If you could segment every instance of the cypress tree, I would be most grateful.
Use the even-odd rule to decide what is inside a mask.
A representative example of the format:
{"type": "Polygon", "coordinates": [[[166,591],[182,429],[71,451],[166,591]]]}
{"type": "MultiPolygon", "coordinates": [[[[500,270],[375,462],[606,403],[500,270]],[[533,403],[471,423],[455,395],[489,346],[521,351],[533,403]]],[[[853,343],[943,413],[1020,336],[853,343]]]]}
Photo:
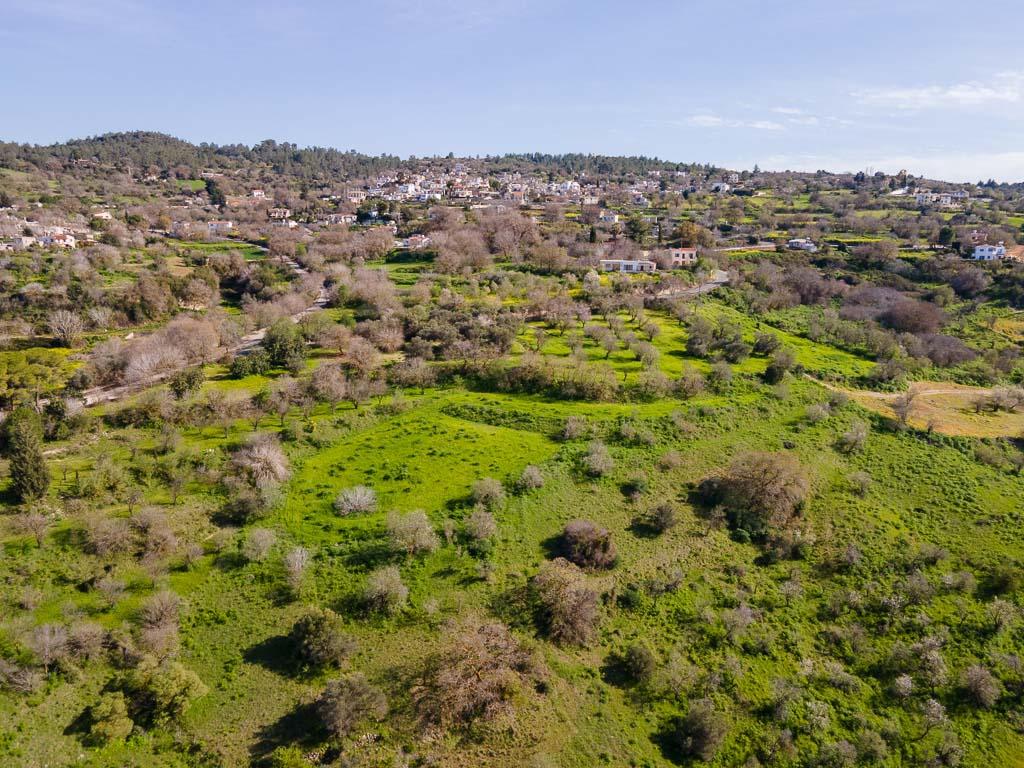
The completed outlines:
{"type": "Polygon", "coordinates": [[[50,474],[42,453],[42,423],[38,414],[29,407],[20,407],[11,412],[4,425],[5,448],[9,461],[13,494],[22,502],[38,499],[45,495],[50,483],[50,474]]]}

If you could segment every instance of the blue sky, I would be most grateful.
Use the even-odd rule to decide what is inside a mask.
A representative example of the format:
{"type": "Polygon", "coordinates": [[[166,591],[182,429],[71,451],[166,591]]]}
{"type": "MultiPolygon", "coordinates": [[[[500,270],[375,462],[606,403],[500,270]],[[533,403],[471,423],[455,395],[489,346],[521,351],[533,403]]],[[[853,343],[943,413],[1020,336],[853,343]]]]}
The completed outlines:
{"type": "Polygon", "coordinates": [[[155,129],[195,141],[254,143],[266,138],[369,152],[478,154],[524,151],[642,154],[742,168],[898,171],[902,169],[954,180],[1024,180],[1024,4],[1017,0],[931,0],[689,0],[613,3],[602,0],[305,0],[226,2],[215,0],[0,0],[0,44],[5,70],[0,82],[0,139],[42,143],[118,130],[155,129]]]}

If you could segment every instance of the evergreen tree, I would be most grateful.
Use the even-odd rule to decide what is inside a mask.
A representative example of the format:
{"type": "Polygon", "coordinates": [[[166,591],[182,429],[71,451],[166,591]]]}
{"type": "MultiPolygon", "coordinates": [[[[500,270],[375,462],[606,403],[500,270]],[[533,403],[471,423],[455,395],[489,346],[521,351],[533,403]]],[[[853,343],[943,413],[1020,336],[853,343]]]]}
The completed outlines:
{"type": "Polygon", "coordinates": [[[50,475],[42,453],[42,423],[38,413],[27,407],[19,407],[10,414],[4,425],[5,448],[9,459],[12,490],[17,498],[23,502],[38,499],[45,495],[50,483],[50,475]]]}

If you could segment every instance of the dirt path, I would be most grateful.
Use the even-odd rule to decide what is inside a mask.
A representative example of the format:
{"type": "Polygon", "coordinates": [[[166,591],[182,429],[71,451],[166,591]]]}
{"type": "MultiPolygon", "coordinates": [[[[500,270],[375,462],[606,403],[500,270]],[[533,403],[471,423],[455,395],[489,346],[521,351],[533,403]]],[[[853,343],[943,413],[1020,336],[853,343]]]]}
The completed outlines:
{"type": "MultiPolygon", "coordinates": [[[[1016,412],[977,411],[975,404],[978,399],[992,394],[994,388],[952,384],[947,382],[916,382],[907,389],[916,395],[909,422],[914,428],[929,429],[947,435],[975,437],[1018,437],[1024,434],[1024,413],[1016,412]]],[[[905,394],[846,388],[806,375],[808,379],[831,391],[841,392],[863,407],[889,418],[896,418],[891,406],[894,401],[905,394]]]]}
{"type": "MultiPolygon", "coordinates": [[[[90,406],[102,403],[113,402],[136,393],[156,384],[161,383],[180,369],[161,372],[132,383],[92,388],[81,393],[85,406],[90,406]]],[[[255,330],[240,338],[238,342],[224,350],[224,354],[246,354],[260,346],[268,328],[264,327],[255,330]]],[[[327,302],[327,289],[321,284],[316,298],[308,307],[291,316],[292,321],[297,323],[305,316],[326,306],[327,302]]],[[[297,262],[289,258],[284,258],[283,262],[299,278],[306,276],[309,272],[297,262]]],[[[263,246],[256,246],[265,251],[263,246]]]]}

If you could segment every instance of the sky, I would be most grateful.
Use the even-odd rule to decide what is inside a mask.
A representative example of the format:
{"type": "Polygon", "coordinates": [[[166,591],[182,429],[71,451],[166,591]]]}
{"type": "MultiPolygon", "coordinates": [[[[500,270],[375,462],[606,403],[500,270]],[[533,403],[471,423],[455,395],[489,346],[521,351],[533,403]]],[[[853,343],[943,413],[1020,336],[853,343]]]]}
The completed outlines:
{"type": "Polygon", "coordinates": [[[196,142],[255,144],[264,139],[402,155],[479,155],[521,151],[635,154],[742,169],[858,171],[900,171],[955,181],[1024,181],[1024,2],[1017,0],[697,0],[610,2],[601,0],[249,0],[0,0],[0,140],[43,144],[113,131],[156,130],[196,142]]]}

